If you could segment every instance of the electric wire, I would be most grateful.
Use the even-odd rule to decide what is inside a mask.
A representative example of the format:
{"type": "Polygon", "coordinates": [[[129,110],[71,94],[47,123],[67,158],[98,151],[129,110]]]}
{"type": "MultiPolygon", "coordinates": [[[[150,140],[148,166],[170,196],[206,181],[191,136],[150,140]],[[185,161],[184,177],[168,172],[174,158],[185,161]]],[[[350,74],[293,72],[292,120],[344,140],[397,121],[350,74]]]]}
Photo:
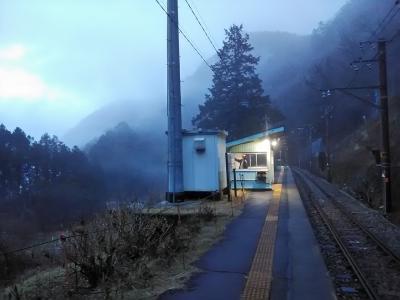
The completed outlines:
{"type": "MultiPolygon", "coordinates": [[[[210,30],[200,12],[200,11],[196,5],[195,0],[192,0],[191,3],[192,6],[197,15],[207,31],[210,32],[210,30]]],[[[215,40],[211,34],[210,33],[210,37],[214,44],[217,44],[215,40]]]]}
{"type": "Polygon", "coordinates": [[[372,33],[370,38],[371,40],[374,36],[375,37],[385,29],[388,24],[392,21],[394,17],[399,11],[398,9],[395,14],[391,16],[391,17],[390,16],[394,10],[400,2],[399,0],[396,0],[392,7],[391,8],[382,20],[378,25],[378,26],[372,33]],[[385,24],[386,21],[389,17],[390,17],[390,18],[388,22],[385,24]]]}
{"type": "MultiPolygon", "coordinates": [[[[375,37],[379,34],[383,33],[388,26],[389,25],[391,24],[394,19],[398,14],[400,12],[400,8],[398,8],[390,17],[387,21],[386,24],[383,24],[380,30],[374,35],[375,37]]],[[[398,1],[396,1],[395,8],[398,3],[398,1]]]]}
{"type": "MultiPolygon", "coordinates": [[[[376,37],[384,31],[387,27],[390,24],[400,11],[400,7],[395,11],[396,7],[400,4],[400,0],[396,0],[392,6],[384,17],[379,23],[377,27],[371,34],[369,38],[369,40],[371,40],[376,37]]],[[[359,75],[362,68],[368,63],[364,62],[361,61],[363,61],[365,56],[366,56],[366,52],[355,62],[360,61],[361,65],[358,69],[355,75],[346,86],[347,88],[351,86],[357,79],[359,75]]],[[[368,61],[372,61],[377,59],[378,55],[378,53],[377,53],[368,61]]],[[[392,39],[387,42],[390,42],[394,40],[400,32],[400,30],[396,35],[391,38],[392,39]]],[[[368,44],[372,44],[372,42],[367,42],[368,44]]],[[[350,64],[352,65],[355,63],[353,62],[350,64]]]]}
{"type": "Polygon", "coordinates": [[[398,30],[391,38],[388,42],[390,43],[397,39],[400,35],[400,30],[398,30]]]}
{"type": "MultiPolygon", "coordinates": [[[[32,244],[28,246],[16,249],[9,251],[0,252],[1,255],[8,256],[20,252],[40,247],[42,246],[59,242],[63,242],[69,239],[86,236],[92,234],[114,230],[113,228],[106,228],[108,229],[103,229],[91,231],[88,231],[84,233],[73,234],[69,235],[63,235],[57,238],[38,243],[32,244]]],[[[178,203],[173,206],[169,206],[162,209],[161,208],[155,213],[158,215],[162,215],[173,209],[177,209],[179,207],[193,204],[190,202],[183,203],[178,203]]],[[[207,196],[198,200],[201,204],[204,201],[209,200],[216,195],[211,194],[207,196]]],[[[149,207],[145,209],[152,209],[155,207],[149,207]]],[[[128,226],[135,223],[127,223],[128,226]]]]}
{"type": "MultiPolygon", "coordinates": [[[[371,42],[372,39],[378,36],[378,34],[382,33],[393,20],[397,15],[400,11],[400,8],[397,9],[394,14],[392,14],[397,6],[400,2],[400,0],[396,0],[392,7],[391,7],[387,13],[378,25],[376,29],[372,32],[369,38],[367,43],[369,44],[373,44],[373,42],[371,42]]],[[[365,53],[360,59],[361,60],[365,57],[365,53]]],[[[373,59],[371,60],[376,59],[376,54],[373,59]]]]}
{"type": "Polygon", "coordinates": [[[219,52],[216,47],[211,38],[210,35],[205,28],[197,15],[193,9],[191,5],[188,0],[185,0],[185,1],[191,12],[195,18],[197,22],[201,28],[205,35],[208,40],[218,56],[220,56],[219,52]]]}
{"type": "Polygon", "coordinates": [[[155,0],[158,5],[165,13],[168,17],[176,26],[179,31],[185,39],[207,66],[212,70],[212,68],[198,49],[190,39],[187,34],[184,33],[177,23],[171,16],[167,11],[165,7],[161,4],[159,0],[155,0]]]}
{"type": "MultiPolygon", "coordinates": [[[[396,0],[395,2],[389,10],[384,17],[379,23],[377,27],[372,32],[368,39],[368,41],[363,43],[363,42],[360,43],[360,47],[363,44],[367,44],[370,45],[375,43],[371,41],[375,38],[388,26],[400,9],[396,11],[394,15],[392,15],[393,12],[398,4],[399,4],[400,0],[396,0]]],[[[364,58],[369,52],[370,51],[366,51],[366,53],[363,53],[361,57],[357,60],[361,62],[364,58]]],[[[376,59],[376,54],[373,59],[371,60],[376,59]]],[[[364,66],[362,64],[361,68],[364,66]]]]}

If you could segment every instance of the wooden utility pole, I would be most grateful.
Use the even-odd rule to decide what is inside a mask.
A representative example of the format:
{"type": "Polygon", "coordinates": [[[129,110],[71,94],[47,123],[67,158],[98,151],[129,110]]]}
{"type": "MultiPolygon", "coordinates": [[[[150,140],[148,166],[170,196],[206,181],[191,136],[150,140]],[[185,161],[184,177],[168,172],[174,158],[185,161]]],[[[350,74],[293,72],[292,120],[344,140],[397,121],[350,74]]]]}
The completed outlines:
{"type": "Polygon", "coordinates": [[[312,127],[310,124],[308,128],[309,130],[308,134],[309,134],[308,138],[309,146],[309,171],[311,172],[313,171],[312,164],[313,157],[312,140],[312,127]]]}
{"type": "Polygon", "coordinates": [[[380,40],[378,43],[379,74],[380,82],[380,97],[381,119],[382,140],[381,161],[382,169],[383,191],[383,196],[385,212],[389,214],[392,210],[391,189],[391,169],[390,146],[390,138],[389,117],[388,98],[387,75],[386,47],[386,41],[380,40]]]}
{"type": "Polygon", "coordinates": [[[380,157],[382,173],[383,189],[383,195],[384,209],[386,213],[392,213],[391,182],[391,166],[390,143],[389,109],[388,96],[387,69],[387,54],[386,52],[387,40],[378,40],[378,59],[363,60],[359,60],[352,63],[366,63],[379,62],[379,85],[376,86],[333,88],[328,90],[321,90],[323,97],[332,93],[330,92],[336,90],[341,92],[375,108],[380,110],[381,114],[381,144],[380,157]],[[380,93],[380,104],[378,105],[375,103],[358,96],[348,91],[352,90],[379,89],[380,93]]]}
{"type": "Polygon", "coordinates": [[[174,202],[183,192],[183,175],[182,142],[182,128],[181,105],[180,69],[179,40],[178,5],[178,0],[168,0],[167,9],[167,44],[168,72],[167,76],[168,86],[168,144],[168,185],[167,200],[174,202]]]}
{"type": "Polygon", "coordinates": [[[328,182],[332,182],[332,163],[331,159],[330,138],[330,120],[332,117],[333,107],[329,104],[325,109],[325,115],[324,113],[325,123],[325,135],[326,157],[327,180],[328,182]]]}

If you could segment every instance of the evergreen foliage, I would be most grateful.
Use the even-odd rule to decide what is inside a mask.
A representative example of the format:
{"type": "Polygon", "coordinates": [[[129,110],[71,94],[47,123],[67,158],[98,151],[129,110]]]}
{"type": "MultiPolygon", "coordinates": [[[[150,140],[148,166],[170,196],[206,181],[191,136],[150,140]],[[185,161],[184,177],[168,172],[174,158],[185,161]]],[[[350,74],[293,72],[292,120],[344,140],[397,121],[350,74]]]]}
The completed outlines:
{"type": "Polygon", "coordinates": [[[269,97],[264,94],[261,80],[256,72],[256,68],[259,61],[259,57],[255,57],[251,53],[253,49],[249,42],[249,35],[243,32],[243,26],[232,25],[226,32],[226,37],[222,48],[219,52],[219,61],[212,66],[213,72],[213,84],[206,96],[206,100],[204,104],[199,106],[200,113],[192,120],[193,124],[199,128],[206,129],[222,129],[228,131],[230,140],[235,139],[261,131],[266,130],[266,122],[275,122],[283,117],[276,109],[272,108],[269,97]]]}
{"type": "Polygon", "coordinates": [[[35,232],[55,229],[90,215],[105,208],[107,201],[114,200],[120,202],[132,201],[139,197],[145,201],[145,196],[158,197],[165,184],[164,164],[165,158],[159,148],[159,143],[154,138],[143,135],[137,133],[125,123],[121,123],[114,128],[108,131],[87,147],[86,152],[81,151],[78,147],[69,148],[55,136],[45,134],[37,141],[26,135],[22,129],[16,128],[12,133],[4,125],[0,125],[0,217],[3,213],[5,218],[0,218],[0,226],[5,232],[23,235],[35,232]],[[25,230],[29,223],[29,231],[25,230]],[[16,225],[22,230],[17,230],[16,225]]]}
{"type": "Polygon", "coordinates": [[[31,222],[32,227],[37,226],[37,230],[44,230],[49,226],[77,219],[98,209],[104,204],[103,182],[101,174],[96,166],[90,164],[85,154],[76,147],[71,149],[64,144],[55,136],[43,135],[39,141],[35,141],[32,137],[26,135],[22,129],[17,128],[11,133],[4,125],[0,125],[0,208],[10,219],[31,222]]]}

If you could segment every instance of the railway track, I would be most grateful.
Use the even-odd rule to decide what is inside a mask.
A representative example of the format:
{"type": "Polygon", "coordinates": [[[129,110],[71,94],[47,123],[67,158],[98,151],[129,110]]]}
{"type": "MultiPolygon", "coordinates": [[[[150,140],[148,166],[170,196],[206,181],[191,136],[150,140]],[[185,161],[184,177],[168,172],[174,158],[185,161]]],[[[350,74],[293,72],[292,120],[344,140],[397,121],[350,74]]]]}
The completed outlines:
{"type": "Polygon", "coordinates": [[[301,178],[301,183],[308,186],[308,197],[303,197],[303,201],[310,201],[305,205],[308,210],[313,210],[312,214],[317,214],[320,219],[339,249],[352,271],[348,284],[354,288],[355,292],[349,294],[349,298],[360,299],[400,299],[400,258],[370,231],[355,219],[353,215],[343,208],[341,204],[336,201],[334,196],[330,193],[314,178],[307,173],[297,169],[293,170],[297,176],[301,178]]]}

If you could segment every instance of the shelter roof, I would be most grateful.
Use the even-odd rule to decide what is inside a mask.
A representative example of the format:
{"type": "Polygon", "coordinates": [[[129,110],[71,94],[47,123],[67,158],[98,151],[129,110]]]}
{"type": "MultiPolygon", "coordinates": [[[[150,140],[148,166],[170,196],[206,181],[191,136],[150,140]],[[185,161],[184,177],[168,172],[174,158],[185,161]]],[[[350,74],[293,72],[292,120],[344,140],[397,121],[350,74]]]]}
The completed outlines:
{"type": "Polygon", "coordinates": [[[274,128],[255,134],[227,143],[227,148],[228,148],[242,144],[253,142],[264,138],[271,137],[276,137],[282,135],[285,131],[285,127],[281,126],[283,127],[278,127],[274,128]]]}

